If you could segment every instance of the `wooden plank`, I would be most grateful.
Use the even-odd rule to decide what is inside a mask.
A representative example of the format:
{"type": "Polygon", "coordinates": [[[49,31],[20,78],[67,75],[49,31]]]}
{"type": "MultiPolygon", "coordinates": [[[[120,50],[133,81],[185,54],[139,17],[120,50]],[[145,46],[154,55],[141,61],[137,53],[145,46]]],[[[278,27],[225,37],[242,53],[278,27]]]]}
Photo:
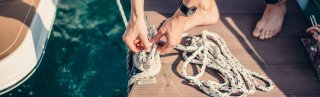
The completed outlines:
{"type": "MultiPolygon", "coordinates": [[[[223,14],[262,14],[264,10],[265,4],[266,6],[265,0],[246,0],[242,2],[240,2],[236,0],[216,0],[220,11],[223,14]]],[[[300,10],[298,6],[296,6],[297,2],[296,4],[295,0],[287,0],[287,13],[292,14],[294,14],[299,13],[300,15],[300,10]]]]}
{"type": "MultiPolygon", "coordinates": [[[[315,88],[320,87],[320,83],[319,83],[317,78],[313,71],[309,71],[313,68],[306,64],[302,64],[282,65],[277,65],[267,66],[261,67],[257,65],[253,65],[243,64],[247,69],[252,70],[267,76],[273,80],[277,86],[272,91],[264,93],[265,92],[257,92],[251,96],[256,96],[281,95],[285,96],[285,94],[293,94],[291,95],[301,94],[320,93],[320,90],[315,88]]],[[[177,95],[182,97],[189,96],[198,97],[207,96],[197,89],[197,88],[190,85],[181,77],[181,66],[182,62],[176,54],[171,56],[167,56],[162,58],[163,66],[161,73],[157,77],[157,85],[142,85],[134,88],[135,91],[132,93],[131,97],[138,97],[142,95],[163,96],[177,96],[177,95]]],[[[211,74],[206,73],[202,78],[206,79],[210,79],[217,80],[217,78],[211,76],[211,74]]],[[[192,67],[198,69],[200,68],[195,66],[191,66],[188,70],[188,74],[193,74],[192,67]]],[[[211,73],[214,74],[216,73],[211,73]]]]}

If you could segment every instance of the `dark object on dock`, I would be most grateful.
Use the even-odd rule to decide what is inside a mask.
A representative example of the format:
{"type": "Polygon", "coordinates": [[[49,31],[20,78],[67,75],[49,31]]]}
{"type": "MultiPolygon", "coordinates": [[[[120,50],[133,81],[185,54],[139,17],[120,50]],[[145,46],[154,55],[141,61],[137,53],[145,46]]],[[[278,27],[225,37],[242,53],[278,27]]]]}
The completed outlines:
{"type": "MultiPolygon", "coordinates": [[[[306,50],[312,64],[317,72],[318,78],[320,79],[320,52],[319,53],[320,49],[319,42],[316,40],[312,38],[302,38],[301,40],[306,50]]],[[[314,15],[311,15],[310,17],[310,21],[312,25],[313,26],[317,26],[318,24],[314,15]]],[[[319,32],[317,32],[317,35],[319,35],[319,32]]]]}
{"type": "Polygon", "coordinates": [[[308,55],[309,55],[310,60],[316,71],[319,79],[320,81],[320,61],[319,46],[317,41],[314,40],[316,39],[310,38],[302,38],[301,40],[306,50],[308,55]]]}

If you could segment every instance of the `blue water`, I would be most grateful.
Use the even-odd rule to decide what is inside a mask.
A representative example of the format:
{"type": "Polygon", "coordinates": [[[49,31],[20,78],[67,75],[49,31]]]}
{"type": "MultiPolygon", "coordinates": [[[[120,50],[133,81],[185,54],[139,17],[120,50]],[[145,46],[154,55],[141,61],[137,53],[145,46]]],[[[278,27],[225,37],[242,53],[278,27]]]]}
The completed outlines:
{"type": "MultiPolygon", "coordinates": [[[[59,0],[57,15],[46,51],[40,66],[33,76],[20,86],[2,96],[7,97],[127,97],[127,83],[126,48],[121,39],[121,37],[125,29],[115,0],[59,0]]],[[[130,0],[122,0],[123,7],[127,15],[130,13],[130,0]]]]}

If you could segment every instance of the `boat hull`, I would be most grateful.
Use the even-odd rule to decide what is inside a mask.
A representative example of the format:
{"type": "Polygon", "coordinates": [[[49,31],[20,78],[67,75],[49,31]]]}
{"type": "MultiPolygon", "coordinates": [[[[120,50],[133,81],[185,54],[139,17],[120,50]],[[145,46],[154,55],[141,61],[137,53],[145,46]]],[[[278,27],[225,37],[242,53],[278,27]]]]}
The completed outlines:
{"type": "Polygon", "coordinates": [[[58,1],[59,0],[40,0],[39,4],[34,15],[25,37],[17,49],[2,59],[0,61],[0,95],[5,93],[15,88],[21,84],[29,78],[36,70],[41,62],[41,60],[45,52],[45,48],[50,35],[50,34],[55,17],[58,1]]]}

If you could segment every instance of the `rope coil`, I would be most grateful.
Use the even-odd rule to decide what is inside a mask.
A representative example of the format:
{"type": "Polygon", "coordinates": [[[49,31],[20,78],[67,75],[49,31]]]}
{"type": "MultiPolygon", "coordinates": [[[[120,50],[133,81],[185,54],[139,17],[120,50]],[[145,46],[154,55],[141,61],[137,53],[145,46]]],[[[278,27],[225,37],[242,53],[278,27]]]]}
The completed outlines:
{"type": "Polygon", "coordinates": [[[226,97],[231,95],[235,93],[243,93],[239,96],[245,96],[254,93],[257,89],[265,92],[270,90],[274,88],[274,83],[268,78],[257,73],[244,68],[240,63],[231,53],[227,47],[223,39],[218,35],[214,33],[204,30],[201,35],[201,37],[191,36],[187,36],[187,38],[191,39],[191,43],[187,46],[181,45],[177,45],[175,49],[182,51],[182,55],[185,60],[182,67],[182,76],[188,80],[192,82],[202,90],[202,91],[211,96],[220,97],[226,97]],[[206,68],[217,70],[222,74],[220,76],[224,78],[224,83],[218,83],[214,81],[209,80],[206,82],[199,79],[204,73],[206,68]],[[199,73],[195,76],[191,76],[187,74],[187,67],[190,63],[194,64],[201,65],[201,69],[199,73]],[[257,82],[253,77],[260,79],[266,83],[268,86],[264,87],[257,82]]]}

